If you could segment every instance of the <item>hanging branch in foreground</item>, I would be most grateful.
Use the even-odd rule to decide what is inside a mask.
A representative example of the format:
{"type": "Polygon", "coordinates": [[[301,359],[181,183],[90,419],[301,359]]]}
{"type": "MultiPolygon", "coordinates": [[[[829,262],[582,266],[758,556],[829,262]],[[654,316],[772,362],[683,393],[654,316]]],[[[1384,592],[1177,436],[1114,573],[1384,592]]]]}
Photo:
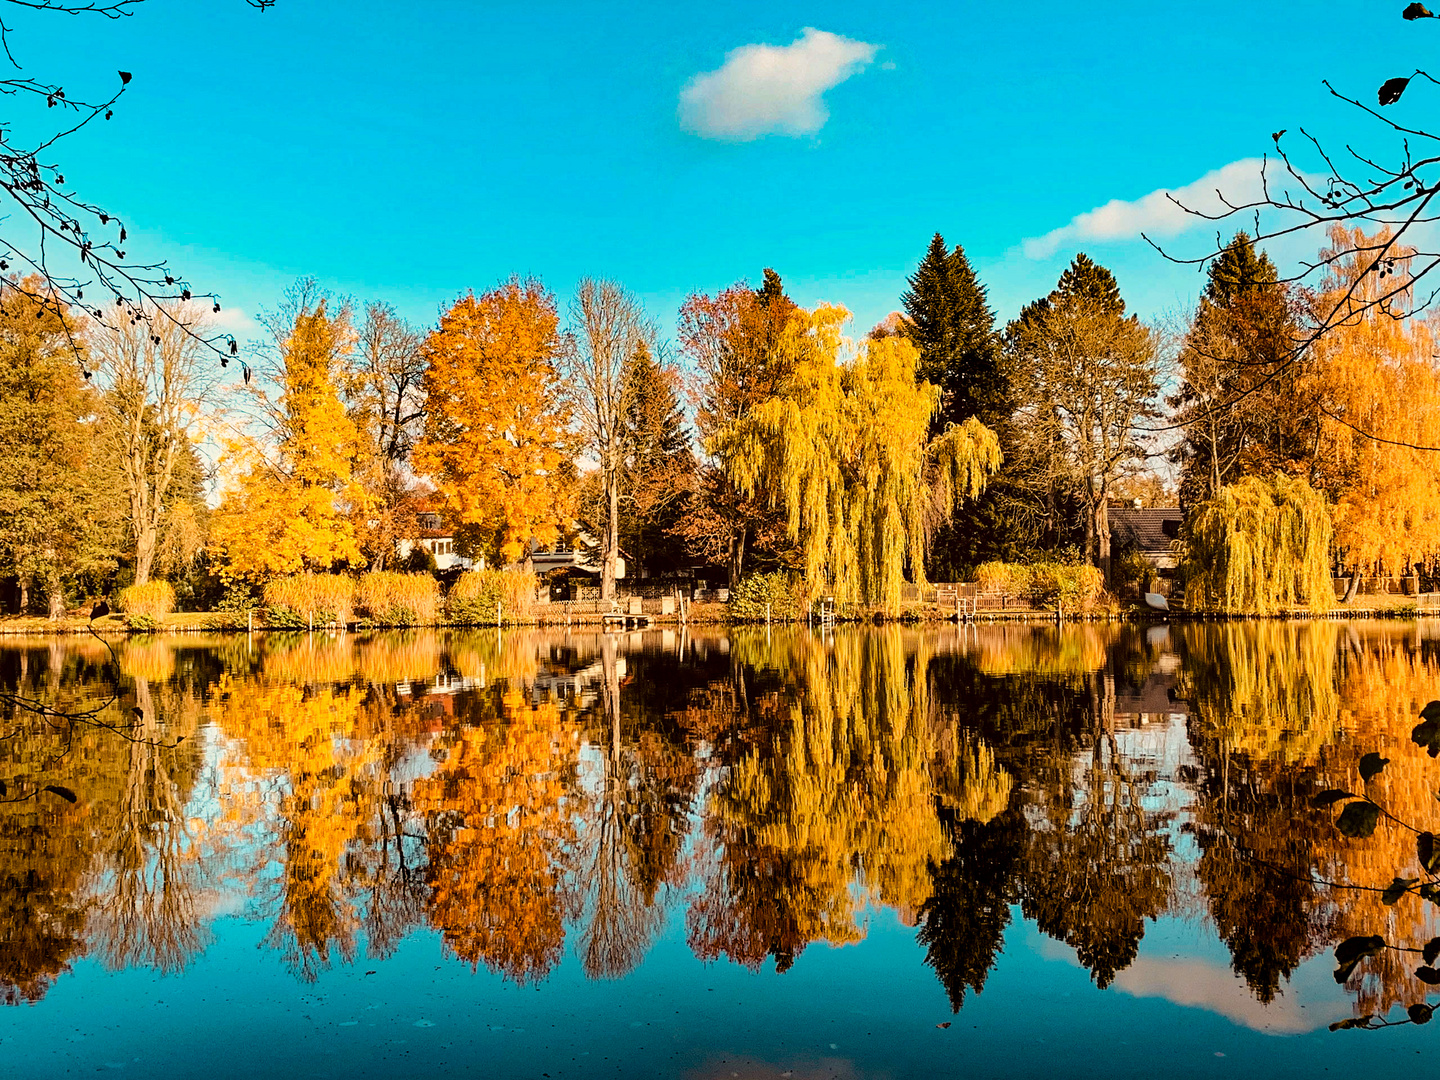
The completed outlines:
{"type": "MultiPolygon", "coordinates": [[[[100,119],[108,122],[133,76],[127,71],[118,71],[118,86],[109,96],[96,100],[70,98],[62,85],[21,75],[0,80],[0,94],[38,106],[42,100],[47,110],[59,109],[62,120],[44,135],[22,141],[10,123],[0,122],[0,189],[9,202],[8,212],[0,220],[0,274],[14,271],[0,286],[25,294],[59,315],[67,309],[82,311],[106,325],[147,324],[155,317],[169,320],[212,350],[224,365],[239,349],[233,336],[195,330],[176,314],[180,309],[163,301],[208,300],[217,314],[221,309],[215,293],[197,292],[163,262],[140,262],[130,258],[125,248],[128,237],[125,220],[83,197],[69,186],[55,152],[59,143],[100,119]],[[38,275],[40,286],[33,288],[21,280],[29,275],[38,275]]],[[[129,16],[143,0],[0,0],[0,4],[51,14],[93,14],[115,19],[129,16]]],[[[0,51],[17,73],[23,71],[11,47],[12,28],[0,6],[0,51]]],[[[276,0],[244,0],[260,11],[273,5],[276,0]]],[[[85,367],[83,352],[74,342],[76,359],[85,367]]]]}
{"type": "MultiPolygon", "coordinates": [[[[131,732],[144,721],[143,709],[133,707],[134,720],[127,724],[110,722],[102,718],[102,714],[119,701],[119,662],[112,645],[95,630],[94,620],[110,614],[109,606],[103,599],[93,607],[86,630],[107,649],[109,657],[105,667],[109,675],[110,693],[105,700],[89,708],[79,709],[58,708],[45,701],[0,688],[0,705],[7,706],[13,712],[26,712],[38,717],[65,734],[64,746],[46,765],[52,764],[68,755],[72,747],[75,729],[80,724],[109,731],[132,743],[172,749],[184,741],[185,735],[178,736],[173,742],[138,737],[131,732]]],[[[21,802],[36,798],[43,793],[51,793],[73,804],[78,797],[71,789],[58,785],[35,785],[30,791],[12,795],[8,781],[0,779],[0,803],[21,802]]],[[[3,741],[18,736],[23,729],[19,726],[0,736],[3,741]]]]}
{"type": "MultiPolygon", "coordinates": [[[[1258,198],[1233,199],[1217,189],[1218,210],[1207,211],[1168,194],[1170,201],[1191,216],[1215,223],[1233,221],[1250,230],[1256,244],[1349,226],[1352,243],[1333,245],[1312,259],[1301,259],[1295,272],[1279,278],[1280,283],[1305,289],[1314,301],[1310,317],[1278,364],[1233,398],[1210,407],[1213,412],[1224,413],[1289,373],[1319,340],[1337,328],[1375,315],[1402,320],[1429,309],[1440,295],[1440,285],[1423,282],[1440,263],[1440,250],[1428,236],[1428,226],[1440,220],[1440,133],[1405,124],[1379,111],[1398,102],[1416,79],[1439,85],[1440,81],[1419,69],[1407,76],[1388,78],[1378,89],[1374,108],[1322,81],[1331,96],[1373,119],[1393,142],[1384,153],[1365,151],[1346,141],[1343,154],[1335,153],[1305,128],[1286,142],[1287,128],[1272,133],[1276,157],[1266,156],[1262,165],[1258,198]],[[1358,268],[1346,287],[1327,292],[1316,285],[1346,263],[1358,268]]],[[[1180,264],[1203,266],[1224,252],[1226,241],[1217,230],[1215,248],[1192,259],[1176,255],[1145,234],[1144,239],[1163,257],[1180,264]]],[[[1410,3],[1401,14],[1406,21],[1438,18],[1421,3],[1410,3]]],[[[1338,417],[1330,417],[1368,437],[1382,439],[1338,417]]],[[[1382,440],[1417,449],[1438,449],[1394,440],[1382,440]]]]}
{"type": "MultiPolygon", "coordinates": [[[[1382,817],[1415,834],[1416,859],[1419,873],[1412,876],[1397,875],[1382,893],[1382,903],[1391,906],[1412,892],[1431,904],[1440,905],[1440,840],[1434,832],[1421,830],[1393,815],[1368,795],[1334,788],[1320,793],[1311,800],[1316,809],[1344,804],[1334,824],[1340,833],[1355,840],[1371,837],[1382,817]]],[[[1349,937],[1334,949],[1337,965],[1334,976],[1337,983],[1345,984],[1361,961],[1389,949],[1420,954],[1423,964],[1414,971],[1415,978],[1427,987],[1440,986],[1440,970],[1434,966],[1440,958],[1440,937],[1431,938],[1421,949],[1389,944],[1381,935],[1349,937]]],[[[1369,1015],[1341,1020],[1330,1025],[1331,1031],[1354,1028],[1368,1029],[1430,1022],[1436,1009],[1425,1002],[1423,992],[1420,1001],[1407,1006],[1407,1021],[1389,1021],[1383,1016],[1369,1015]]],[[[1440,701],[1430,701],[1420,713],[1420,722],[1412,729],[1411,740],[1434,758],[1440,755],[1440,701]]],[[[1358,769],[1363,784],[1382,773],[1391,760],[1371,751],[1360,758],[1358,769]]]]}

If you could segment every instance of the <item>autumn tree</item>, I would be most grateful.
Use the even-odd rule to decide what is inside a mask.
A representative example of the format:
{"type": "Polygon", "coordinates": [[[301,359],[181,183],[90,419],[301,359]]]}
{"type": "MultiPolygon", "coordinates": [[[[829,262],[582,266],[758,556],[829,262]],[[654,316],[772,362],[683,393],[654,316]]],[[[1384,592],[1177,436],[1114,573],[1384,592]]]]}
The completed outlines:
{"type": "Polygon", "coordinates": [[[973,418],[930,439],[930,420],[939,405],[939,390],[916,379],[917,350],[904,337],[871,338],[857,357],[841,364],[843,308],[825,306],[791,317],[775,348],[789,374],[772,395],[717,432],[711,446],[737,489],[747,498],[767,497],[783,509],[788,539],[796,545],[807,586],[847,602],[861,601],[898,612],[905,571],[922,581],[927,530],[935,520],[947,518],[957,498],[976,498],[1001,461],[995,435],[973,418]]]}
{"type": "MultiPolygon", "coordinates": [[[[46,596],[52,618],[65,609],[65,582],[85,573],[100,574],[114,569],[120,541],[121,509],[107,481],[105,459],[94,419],[102,406],[76,364],[73,342],[77,332],[68,312],[57,313],[49,301],[42,301],[0,282],[0,569],[18,581],[22,614],[38,591],[46,596]]],[[[33,291],[42,286],[32,279],[25,287],[33,291]]]]}
{"type": "Polygon", "coordinates": [[[748,555],[759,553],[773,561],[786,553],[783,525],[767,497],[746,495],[737,489],[713,448],[716,439],[732,425],[745,419],[754,407],[772,397],[788,374],[788,361],[780,346],[787,325],[800,309],[785,292],[779,275],[767,267],[759,290],[740,283],[711,296],[695,292],[681,307],[678,332],[681,348],[692,369],[697,432],[704,452],[688,511],[677,528],[696,553],[726,565],[732,585],[740,580],[748,555]]]}
{"type": "Polygon", "coordinates": [[[578,429],[581,448],[594,455],[599,467],[600,503],[600,597],[606,599],[614,598],[621,529],[621,507],[625,484],[627,423],[636,386],[627,376],[630,363],[641,351],[653,348],[655,330],[638,299],[614,282],[587,278],[580,282],[570,308],[570,328],[559,361],[560,386],[578,429]]]}
{"type": "Polygon", "coordinates": [[[373,302],[366,306],[364,319],[359,328],[356,351],[346,381],[345,401],[358,433],[360,450],[355,476],[366,492],[368,508],[362,521],[356,522],[367,563],[377,570],[385,569],[401,539],[414,535],[416,504],[413,478],[407,466],[424,417],[422,335],[385,303],[373,302]]]}
{"type": "Polygon", "coordinates": [[[1147,921],[1157,919],[1167,909],[1173,889],[1171,814],[1149,798],[1153,782],[1142,764],[1129,757],[1116,737],[1115,676],[1108,666],[1087,676],[1090,692],[1088,749],[1054,748],[1030,785],[1040,805],[1031,813],[1021,863],[1020,891],[1024,916],[1035,921],[1040,931],[1071,945],[1101,990],[1136,959],[1147,921]]]}
{"type": "Polygon", "coordinates": [[[1436,319],[1410,316],[1411,294],[1399,292],[1385,309],[1373,302],[1379,293],[1410,274],[1411,249],[1397,247],[1395,263],[1383,276],[1367,273],[1355,250],[1389,239],[1385,232],[1369,237],[1337,227],[1319,257],[1332,267],[1314,304],[1326,310],[1338,307],[1346,312],[1312,347],[1299,379],[1304,396],[1315,403],[1316,432],[1312,453],[1306,455],[1310,481],[1328,495],[1334,528],[1334,545],[1341,565],[1358,574],[1406,574],[1418,565],[1435,566],[1440,559],[1440,459],[1433,448],[1440,445],[1440,375],[1436,369],[1436,319]]]}
{"type": "Polygon", "coordinates": [[[566,804],[574,784],[578,734],[553,701],[534,707],[516,685],[496,686],[465,712],[463,723],[444,733],[436,747],[437,768],[414,785],[414,800],[428,839],[427,878],[431,921],[443,931],[446,948],[472,967],[481,964],[521,984],[545,978],[561,958],[571,904],[565,887],[566,851],[574,842],[574,819],[566,804]]]}
{"type": "Polygon", "coordinates": [[[1325,498],[1302,479],[1278,473],[1269,478],[1249,477],[1221,489],[1216,496],[1197,505],[1185,522],[1182,570],[1186,584],[1186,604],[1192,610],[1233,614],[1266,615],[1296,607],[1322,612],[1333,606],[1335,600],[1330,572],[1331,519],[1325,498]]]}
{"type": "Polygon", "coordinates": [[[354,340],[346,306],[331,315],[326,297],[313,301],[304,281],[294,299],[295,315],[287,331],[282,320],[276,320],[277,360],[273,376],[278,392],[273,398],[265,389],[256,387],[252,395],[269,427],[270,442],[250,438],[232,447],[238,466],[249,470],[237,478],[214,516],[211,547],[224,559],[228,575],[255,580],[305,570],[327,570],[338,564],[363,564],[353,518],[364,513],[369,501],[354,474],[360,436],[340,396],[354,340]]]}
{"type": "Polygon", "coordinates": [[[1158,385],[1158,347],[1155,334],[1135,316],[1128,316],[1113,274],[1080,253],[1062,275],[1055,291],[1026,307],[1006,331],[1007,370],[1017,405],[1015,453],[1031,487],[1054,499],[1066,488],[1079,497],[1087,560],[1103,570],[1109,567],[1108,501],[1115,481],[1147,456],[1138,423],[1153,414],[1158,385]]]}
{"type": "Polygon", "coordinates": [[[471,293],[455,302],[421,348],[427,367],[421,383],[428,402],[424,428],[413,454],[413,469],[432,480],[450,518],[461,525],[462,543],[474,553],[511,561],[527,556],[531,540],[548,547],[572,524],[567,510],[572,479],[570,415],[561,392],[557,364],[562,350],[555,299],[538,280],[515,278],[478,297],[471,293]]]}
{"type": "Polygon", "coordinates": [[[186,535],[196,518],[184,495],[183,475],[196,464],[193,446],[206,432],[215,378],[206,348],[193,331],[203,332],[203,315],[176,313],[171,317],[152,316],[148,321],[96,326],[90,338],[91,351],[107,383],[104,395],[106,447],[120,471],[128,504],[127,526],[134,563],[135,584],[148,582],[163,543],[188,548],[200,538],[186,535]]]}

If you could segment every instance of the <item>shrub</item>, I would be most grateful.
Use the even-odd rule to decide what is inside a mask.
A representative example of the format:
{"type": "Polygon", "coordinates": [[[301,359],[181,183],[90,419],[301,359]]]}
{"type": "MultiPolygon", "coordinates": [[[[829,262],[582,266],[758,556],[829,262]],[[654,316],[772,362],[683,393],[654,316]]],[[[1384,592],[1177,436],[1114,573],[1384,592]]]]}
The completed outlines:
{"type": "Polygon", "coordinates": [[[127,626],[130,631],[137,632],[154,632],[158,627],[158,619],[153,615],[142,612],[127,615],[127,626]]]}
{"type": "Polygon", "coordinates": [[[1087,564],[1076,564],[1053,562],[1041,562],[1029,566],[1030,578],[1029,591],[1032,602],[1046,607],[1059,603],[1067,612],[1092,610],[1104,592],[1104,577],[1098,569],[1087,564]]]}
{"type": "Polygon", "coordinates": [[[1030,586],[1030,576],[1029,567],[1021,564],[992,561],[981,564],[976,570],[976,579],[981,589],[987,592],[998,592],[1014,595],[1027,593],[1030,586]]]}
{"type": "Polygon", "coordinates": [[[439,585],[430,575],[381,572],[361,574],[356,589],[356,610],[359,617],[375,625],[388,626],[434,625],[440,606],[439,585]]]}
{"type": "Polygon", "coordinates": [[[1134,548],[1125,550],[1112,561],[1112,580],[1116,584],[1117,592],[1123,590],[1133,590],[1137,595],[1153,591],[1157,577],[1155,569],[1144,555],[1134,548]]]}
{"type": "Polygon", "coordinates": [[[155,620],[174,611],[175,607],[175,591],[168,581],[160,580],[153,580],[141,585],[130,585],[119,592],[117,602],[121,611],[130,616],[145,616],[155,620]]]}
{"type": "Polygon", "coordinates": [[[803,619],[806,613],[806,606],[799,582],[783,571],[774,571],[769,573],[752,574],[744,578],[731,590],[729,602],[729,616],[735,621],[762,621],[769,615],[772,620],[785,621],[803,619]]]}
{"type": "Polygon", "coordinates": [[[527,620],[531,616],[538,582],[534,573],[510,569],[487,569],[464,571],[453,585],[445,602],[448,622],[465,625],[496,625],[497,604],[503,620],[527,620]]]}
{"type": "Polygon", "coordinates": [[[248,582],[241,580],[237,580],[229,582],[216,607],[217,612],[245,613],[259,606],[257,602],[257,597],[252,587],[248,582]]]}
{"type": "Polygon", "coordinates": [[[1087,564],[1051,560],[1028,564],[989,562],[977,567],[976,576],[981,588],[987,591],[996,591],[1013,596],[1024,596],[1037,606],[1050,607],[1059,603],[1068,612],[1092,610],[1104,593],[1104,577],[1098,569],[1087,564]]]}
{"type": "Polygon", "coordinates": [[[265,619],[267,626],[275,628],[302,629],[311,625],[346,624],[352,620],[355,585],[353,578],[342,575],[319,575],[307,573],[274,579],[266,584],[264,590],[265,619]]]}

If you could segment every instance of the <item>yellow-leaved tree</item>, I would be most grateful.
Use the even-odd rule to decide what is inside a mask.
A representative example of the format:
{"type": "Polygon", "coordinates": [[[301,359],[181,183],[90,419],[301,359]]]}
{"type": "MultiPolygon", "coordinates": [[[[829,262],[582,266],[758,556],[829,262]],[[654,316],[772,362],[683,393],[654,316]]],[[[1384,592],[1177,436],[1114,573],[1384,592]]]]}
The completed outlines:
{"type": "Polygon", "coordinates": [[[1410,271],[1411,249],[1399,247],[1383,278],[1368,272],[1373,252],[1389,243],[1390,235],[1383,231],[1372,236],[1337,225],[1331,232],[1331,248],[1320,255],[1332,268],[1322,296],[1323,309],[1340,311],[1335,326],[1314,344],[1306,378],[1319,405],[1318,436],[1313,466],[1314,482],[1331,497],[1336,551],[1343,566],[1354,571],[1387,574],[1408,573],[1414,564],[1440,561],[1440,457],[1430,447],[1440,446],[1440,373],[1435,369],[1436,335],[1433,321],[1410,316],[1410,297],[1403,291],[1381,307],[1375,302],[1405,281],[1410,271]]]}
{"type": "Polygon", "coordinates": [[[231,446],[231,455],[243,471],[216,512],[212,530],[212,549],[221,554],[227,575],[254,581],[303,570],[328,570],[339,564],[364,565],[351,516],[364,514],[366,495],[351,473],[359,447],[357,430],[337,392],[354,339],[346,312],[331,317],[323,299],[312,307],[301,304],[288,335],[279,342],[280,362],[275,375],[281,392],[274,401],[255,391],[270,422],[273,444],[251,438],[231,446]]]}
{"type": "Polygon", "coordinates": [[[450,519],[458,524],[461,550],[509,562],[526,556],[531,539],[547,546],[571,525],[568,507],[575,472],[570,453],[569,414],[560,395],[555,365],[561,348],[555,299],[538,280],[516,278],[478,297],[471,293],[456,301],[424,343],[426,414],[424,433],[413,451],[413,468],[434,482],[450,519]]]}
{"type": "Polygon", "coordinates": [[[711,445],[738,489],[748,497],[766,491],[783,506],[789,538],[799,546],[807,590],[898,612],[906,569],[921,582],[928,529],[948,516],[958,497],[976,498],[1001,463],[997,436],[973,418],[929,438],[929,423],[940,403],[940,390],[915,378],[919,352],[907,338],[891,336],[868,340],[854,358],[844,359],[847,344],[840,331],[849,314],[843,307],[822,305],[811,313],[797,312],[781,332],[778,348],[786,353],[788,374],[776,393],[718,431],[711,445]]]}

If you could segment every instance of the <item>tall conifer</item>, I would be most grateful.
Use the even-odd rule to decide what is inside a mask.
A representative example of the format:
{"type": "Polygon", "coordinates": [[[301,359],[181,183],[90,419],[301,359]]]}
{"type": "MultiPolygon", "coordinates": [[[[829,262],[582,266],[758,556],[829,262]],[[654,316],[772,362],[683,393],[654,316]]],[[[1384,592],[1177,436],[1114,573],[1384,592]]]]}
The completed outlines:
{"type": "Polygon", "coordinates": [[[984,287],[978,280],[961,246],[949,250],[942,235],[937,232],[902,296],[905,333],[921,352],[918,376],[942,389],[942,405],[934,421],[935,432],[973,416],[992,427],[1004,414],[1004,389],[998,366],[999,344],[984,287]]]}

